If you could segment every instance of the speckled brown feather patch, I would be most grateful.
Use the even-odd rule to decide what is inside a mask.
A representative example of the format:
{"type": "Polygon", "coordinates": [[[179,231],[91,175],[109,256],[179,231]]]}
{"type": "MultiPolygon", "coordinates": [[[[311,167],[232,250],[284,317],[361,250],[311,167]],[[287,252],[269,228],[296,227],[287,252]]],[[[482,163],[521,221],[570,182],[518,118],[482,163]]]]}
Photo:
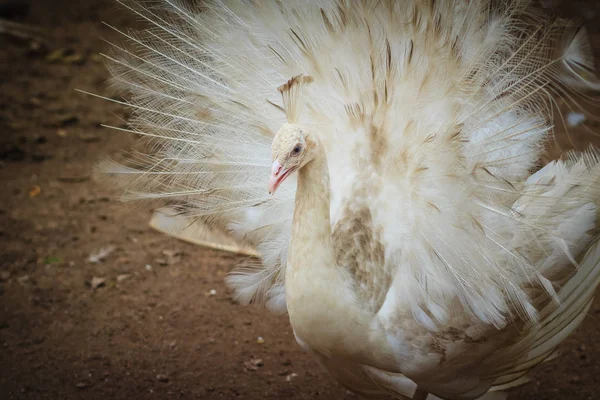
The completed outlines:
{"type": "Polygon", "coordinates": [[[336,261],[339,266],[346,268],[354,279],[359,300],[365,304],[371,311],[376,312],[382,305],[392,280],[392,275],[385,266],[385,249],[380,238],[382,230],[374,225],[370,209],[366,206],[355,201],[348,201],[342,214],[334,228],[332,239],[335,252],[336,261]]]}

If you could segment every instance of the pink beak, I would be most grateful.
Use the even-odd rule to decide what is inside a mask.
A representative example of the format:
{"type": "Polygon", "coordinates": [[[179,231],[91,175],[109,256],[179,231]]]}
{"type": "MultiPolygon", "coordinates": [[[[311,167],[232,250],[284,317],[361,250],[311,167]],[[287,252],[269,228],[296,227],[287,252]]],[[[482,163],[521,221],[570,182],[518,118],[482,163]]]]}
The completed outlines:
{"type": "Polygon", "coordinates": [[[274,195],[276,191],[280,185],[289,175],[291,171],[290,169],[284,170],[281,164],[276,160],[272,165],[272,169],[271,176],[269,182],[268,188],[269,190],[269,194],[274,195]]]}

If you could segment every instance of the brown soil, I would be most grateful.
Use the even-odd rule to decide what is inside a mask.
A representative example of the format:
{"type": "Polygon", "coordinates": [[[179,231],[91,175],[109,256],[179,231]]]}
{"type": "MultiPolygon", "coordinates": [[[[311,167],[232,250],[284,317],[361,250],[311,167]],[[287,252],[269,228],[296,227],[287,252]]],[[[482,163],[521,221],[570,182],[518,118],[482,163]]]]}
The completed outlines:
{"type": "MultiPolygon", "coordinates": [[[[0,37],[0,74],[2,81],[0,100],[0,249],[0,397],[6,399],[135,399],[195,398],[294,399],[351,399],[356,398],[331,380],[295,342],[286,316],[273,316],[260,309],[235,305],[222,279],[237,261],[236,257],[173,240],[147,228],[149,215],[113,200],[116,193],[103,188],[90,176],[94,161],[129,146],[131,138],[100,127],[100,123],[120,124],[124,115],[118,106],[74,91],[78,88],[100,93],[108,73],[93,53],[107,49],[101,38],[117,38],[101,21],[121,27],[133,26],[135,19],[111,1],[89,0],[82,2],[38,0],[22,21],[40,28],[48,44],[37,49],[30,41],[0,37]],[[88,263],[89,255],[114,244],[117,248],[100,263],[88,263]],[[182,252],[181,259],[161,267],[164,250],[182,252]],[[107,279],[101,287],[93,288],[94,278],[107,279]],[[60,55],[51,52],[62,48],[73,52],[60,55]]],[[[600,379],[599,300],[578,332],[561,346],[563,356],[535,370],[533,383],[514,392],[512,399],[547,399],[574,400],[595,398],[600,379]]],[[[590,140],[590,134],[581,129],[571,132],[579,145],[590,140]]]]}

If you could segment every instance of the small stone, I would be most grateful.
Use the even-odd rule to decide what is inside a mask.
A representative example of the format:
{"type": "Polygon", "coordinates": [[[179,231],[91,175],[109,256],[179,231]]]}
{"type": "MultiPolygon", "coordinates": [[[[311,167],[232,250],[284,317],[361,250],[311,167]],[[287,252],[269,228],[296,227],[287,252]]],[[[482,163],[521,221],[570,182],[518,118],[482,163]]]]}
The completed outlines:
{"type": "Polygon", "coordinates": [[[166,260],[161,258],[155,260],[158,265],[163,266],[167,266],[168,264],[166,260]]]}
{"type": "Polygon", "coordinates": [[[83,382],[80,382],[75,385],[76,387],[77,388],[82,389],[87,387],[88,386],[87,384],[83,382]]]}
{"type": "Polygon", "coordinates": [[[156,377],[157,380],[161,382],[169,382],[169,377],[167,375],[163,374],[158,374],[156,377]]]}
{"type": "Polygon", "coordinates": [[[262,361],[262,359],[251,359],[251,360],[244,362],[244,368],[248,371],[256,371],[258,368],[263,366],[264,364],[262,361]]]}
{"type": "Polygon", "coordinates": [[[286,381],[289,382],[293,379],[299,375],[296,373],[292,373],[286,376],[286,381]]]}
{"type": "Polygon", "coordinates": [[[215,296],[217,293],[215,289],[211,289],[209,292],[210,297],[211,296],[215,296]]]}
{"type": "Polygon", "coordinates": [[[252,371],[256,371],[258,368],[255,366],[250,363],[252,362],[247,361],[245,362],[244,363],[244,368],[245,370],[250,372],[252,371]]]}
{"type": "Polygon", "coordinates": [[[24,275],[22,276],[18,278],[17,277],[17,281],[21,284],[23,284],[27,282],[28,280],[29,282],[29,277],[28,275],[24,275]]]}
{"type": "Polygon", "coordinates": [[[89,143],[94,142],[100,141],[100,137],[92,133],[83,133],[83,132],[78,135],[78,138],[83,142],[89,143]]]}
{"type": "Polygon", "coordinates": [[[104,285],[106,281],[106,278],[98,277],[93,277],[90,283],[91,287],[94,289],[98,288],[104,285]]]}
{"type": "Polygon", "coordinates": [[[146,263],[145,268],[147,271],[151,271],[152,270],[152,266],[149,264],[147,264],[146,263]]]}
{"type": "Polygon", "coordinates": [[[175,250],[163,250],[162,253],[166,258],[167,265],[171,265],[179,263],[181,261],[183,254],[182,252],[175,250]]]}
{"type": "Polygon", "coordinates": [[[252,363],[258,367],[260,367],[264,366],[263,360],[261,359],[256,359],[252,360],[252,363]]]}
{"type": "Polygon", "coordinates": [[[131,261],[130,260],[129,258],[124,256],[119,256],[121,257],[117,257],[114,261],[115,264],[122,265],[127,264],[131,261]]]}
{"type": "Polygon", "coordinates": [[[122,275],[118,275],[116,279],[118,281],[116,282],[121,282],[129,278],[131,276],[128,274],[120,274],[122,275]]]}
{"type": "Polygon", "coordinates": [[[117,247],[114,245],[109,245],[91,254],[88,258],[88,262],[93,263],[100,263],[116,250],[117,247]]]}
{"type": "Polygon", "coordinates": [[[264,340],[262,336],[258,336],[256,342],[259,344],[264,344],[265,341],[264,340]]]}

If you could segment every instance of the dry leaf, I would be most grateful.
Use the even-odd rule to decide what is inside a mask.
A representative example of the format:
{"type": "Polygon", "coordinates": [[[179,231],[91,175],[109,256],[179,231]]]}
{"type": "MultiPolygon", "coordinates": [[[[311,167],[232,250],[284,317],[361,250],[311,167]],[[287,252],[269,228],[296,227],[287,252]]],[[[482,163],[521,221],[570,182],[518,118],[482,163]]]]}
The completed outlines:
{"type": "Polygon", "coordinates": [[[36,185],[34,185],[29,192],[29,197],[34,198],[32,197],[36,197],[41,193],[41,189],[40,186],[36,185]]]}

